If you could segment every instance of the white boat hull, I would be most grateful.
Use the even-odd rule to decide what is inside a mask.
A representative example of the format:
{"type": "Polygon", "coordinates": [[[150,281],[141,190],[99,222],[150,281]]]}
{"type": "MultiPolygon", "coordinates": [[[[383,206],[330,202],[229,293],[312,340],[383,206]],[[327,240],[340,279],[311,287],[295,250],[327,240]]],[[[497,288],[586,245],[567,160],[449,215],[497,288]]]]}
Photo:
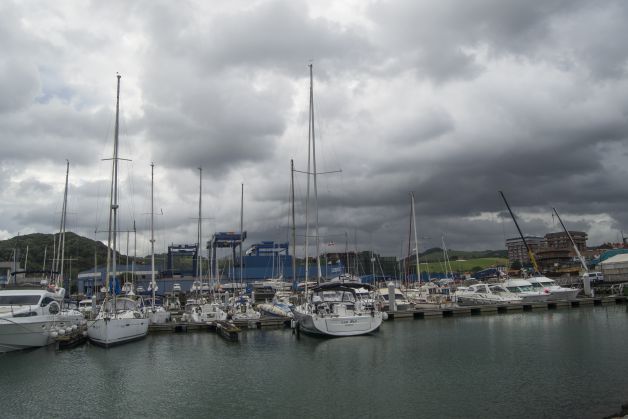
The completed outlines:
{"type": "Polygon", "coordinates": [[[59,328],[65,328],[74,325],[78,326],[83,318],[82,316],[65,316],[51,315],[49,316],[35,316],[38,318],[28,317],[24,317],[0,318],[0,353],[31,348],[46,346],[53,343],[54,339],[49,333],[59,328]]]}
{"type": "Polygon", "coordinates": [[[164,324],[170,321],[171,316],[169,312],[162,308],[160,309],[156,309],[153,313],[153,311],[149,309],[147,315],[149,320],[149,324],[164,324]]]}
{"type": "Polygon", "coordinates": [[[525,293],[516,293],[516,295],[520,297],[524,303],[541,302],[545,302],[550,298],[550,294],[548,293],[533,293],[529,294],[525,293]]]}
{"type": "Polygon", "coordinates": [[[273,304],[259,304],[257,307],[263,314],[276,317],[292,318],[293,316],[292,311],[287,310],[277,306],[273,304]]]}
{"type": "Polygon", "coordinates": [[[350,316],[328,316],[326,315],[320,316],[316,314],[306,314],[295,310],[294,317],[301,331],[312,334],[337,337],[348,336],[357,336],[371,333],[377,330],[380,326],[382,322],[382,312],[375,312],[371,314],[356,315],[350,316]]]}
{"type": "Polygon", "coordinates": [[[148,334],[149,319],[143,318],[114,318],[106,319],[102,318],[88,323],[88,338],[95,344],[101,346],[108,347],[144,338],[148,334]]]}
{"type": "Polygon", "coordinates": [[[580,292],[580,289],[573,289],[565,288],[558,290],[550,289],[548,300],[575,300],[580,292]]]}
{"type": "Polygon", "coordinates": [[[470,306],[485,305],[508,304],[514,304],[521,303],[521,299],[514,300],[500,299],[494,299],[483,297],[456,296],[456,301],[459,306],[470,306]]]}

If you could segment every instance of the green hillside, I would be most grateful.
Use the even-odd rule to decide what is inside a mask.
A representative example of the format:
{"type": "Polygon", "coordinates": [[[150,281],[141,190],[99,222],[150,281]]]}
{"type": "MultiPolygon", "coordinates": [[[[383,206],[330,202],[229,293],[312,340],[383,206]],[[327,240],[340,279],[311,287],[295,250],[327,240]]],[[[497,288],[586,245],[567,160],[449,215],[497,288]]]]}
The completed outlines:
{"type": "MultiPolygon", "coordinates": [[[[16,260],[23,269],[32,271],[43,270],[45,257],[45,270],[50,270],[53,257],[54,238],[59,235],[35,233],[0,241],[0,261],[13,261],[13,255],[16,250],[16,260]]],[[[103,243],[83,237],[71,232],[66,232],[64,257],[66,261],[64,269],[70,276],[75,277],[78,272],[94,267],[94,254],[96,253],[98,264],[105,264],[108,249],[103,243]]]]}
{"type": "MultiPolygon", "coordinates": [[[[502,266],[508,266],[508,258],[488,257],[484,257],[482,258],[466,259],[454,260],[450,261],[451,269],[455,272],[463,273],[466,272],[474,272],[491,267],[502,266]]],[[[427,268],[431,273],[445,273],[445,268],[442,261],[436,262],[429,262],[425,264],[421,260],[421,270],[425,272],[427,268]]]]}

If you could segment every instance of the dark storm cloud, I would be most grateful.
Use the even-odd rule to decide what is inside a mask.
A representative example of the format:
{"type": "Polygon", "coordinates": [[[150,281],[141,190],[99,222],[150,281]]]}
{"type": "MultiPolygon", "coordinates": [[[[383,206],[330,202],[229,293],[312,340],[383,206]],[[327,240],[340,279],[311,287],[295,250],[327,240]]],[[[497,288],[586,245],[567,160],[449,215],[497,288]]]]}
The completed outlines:
{"type": "MultiPolygon", "coordinates": [[[[344,232],[356,233],[360,245],[397,255],[408,237],[409,191],[416,193],[418,230],[424,247],[439,245],[443,232],[450,247],[478,248],[503,247],[504,238],[517,234],[510,222],[494,215],[505,209],[496,191],[504,190],[528,234],[543,234],[554,227],[549,215],[552,205],[597,239],[628,224],[624,202],[628,135],[628,52],[621,41],[628,37],[628,6],[622,1],[442,1],[376,1],[345,16],[346,8],[287,1],[234,2],[224,3],[149,1],[112,7],[96,2],[69,10],[58,5],[36,9],[14,3],[0,4],[0,83],[6,93],[0,100],[3,174],[18,183],[22,169],[44,186],[55,184],[50,201],[37,202],[16,221],[20,188],[29,191],[37,185],[31,181],[1,186],[11,202],[0,215],[16,224],[57,228],[54,211],[44,208],[60,202],[59,181],[37,176],[35,162],[72,160],[78,181],[72,192],[77,224],[93,231],[96,202],[108,195],[108,181],[99,181],[89,165],[110,151],[114,98],[113,72],[122,71],[124,155],[134,159],[135,192],[136,203],[124,203],[125,220],[145,211],[149,159],[157,163],[164,216],[159,219],[166,242],[194,240],[198,166],[204,167],[206,216],[215,218],[205,228],[234,229],[239,225],[239,184],[246,183],[245,224],[254,239],[285,237],[289,159],[294,158],[298,170],[306,169],[308,62],[314,61],[318,170],[343,170],[319,179],[321,232],[327,240],[342,241],[344,232]],[[101,84],[99,70],[113,78],[101,84]]],[[[300,234],[304,223],[304,177],[299,174],[297,212],[300,234]]],[[[15,231],[7,221],[0,230],[15,231]]],[[[106,178],[109,168],[98,170],[106,178]]]]}

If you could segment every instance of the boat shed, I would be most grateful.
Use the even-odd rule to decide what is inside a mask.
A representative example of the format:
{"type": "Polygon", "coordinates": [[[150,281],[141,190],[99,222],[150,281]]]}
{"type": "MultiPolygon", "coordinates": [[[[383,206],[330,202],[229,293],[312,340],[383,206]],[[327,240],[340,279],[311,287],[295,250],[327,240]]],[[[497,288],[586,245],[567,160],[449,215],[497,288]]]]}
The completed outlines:
{"type": "Polygon", "coordinates": [[[605,282],[621,282],[628,281],[628,254],[625,253],[616,255],[605,260],[597,265],[601,268],[601,272],[603,273],[605,282]]]}

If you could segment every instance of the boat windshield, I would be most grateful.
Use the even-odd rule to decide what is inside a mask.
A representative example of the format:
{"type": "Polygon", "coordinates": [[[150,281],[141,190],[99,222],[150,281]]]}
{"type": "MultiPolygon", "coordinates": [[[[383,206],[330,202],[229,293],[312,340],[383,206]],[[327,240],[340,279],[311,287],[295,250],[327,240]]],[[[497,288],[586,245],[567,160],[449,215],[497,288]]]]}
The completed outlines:
{"type": "Polygon", "coordinates": [[[322,301],[327,302],[355,302],[355,297],[353,293],[348,291],[336,290],[332,291],[328,290],[329,291],[320,291],[314,294],[320,297],[322,301]]]}
{"type": "Polygon", "coordinates": [[[4,306],[15,305],[37,305],[41,297],[40,295],[5,295],[0,297],[0,305],[4,306]]]}
{"type": "MultiPolygon", "coordinates": [[[[116,302],[116,311],[127,310],[135,310],[137,306],[136,302],[132,300],[126,299],[117,299],[116,302]]],[[[110,312],[113,305],[113,301],[109,299],[105,304],[104,308],[106,312],[110,312]]]]}

